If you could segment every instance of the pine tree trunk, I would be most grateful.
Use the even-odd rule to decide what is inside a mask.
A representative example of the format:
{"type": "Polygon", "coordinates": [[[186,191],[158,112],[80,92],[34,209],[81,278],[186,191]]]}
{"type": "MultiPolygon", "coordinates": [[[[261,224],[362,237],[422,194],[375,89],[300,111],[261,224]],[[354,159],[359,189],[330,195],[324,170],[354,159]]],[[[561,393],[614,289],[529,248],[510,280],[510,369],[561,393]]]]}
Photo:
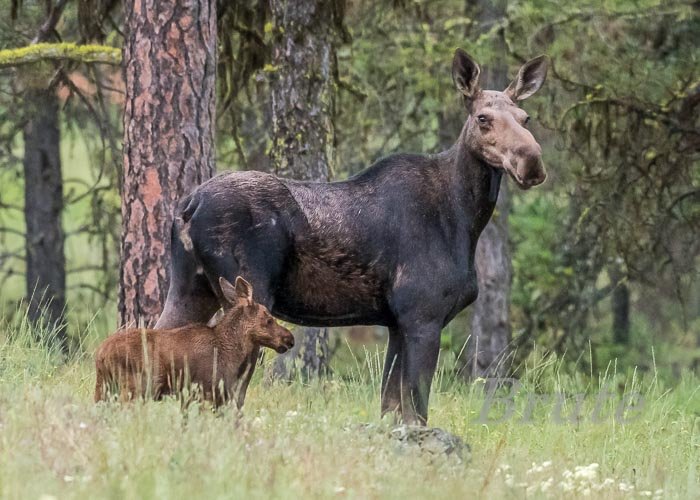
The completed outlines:
{"type": "Polygon", "coordinates": [[[119,321],[122,325],[143,323],[150,326],[157,320],[167,291],[170,248],[170,229],[177,200],[213,174],[215,166],[214,136],[215,116],[216,28],[216,2],[212,0],[185,0],[178,2],[160,2],[156,0],[124,1],[126,33],[123,58],[126,92],[124,120],[124,173],[122,191],[122,220],[120,289],[119,296],[119,321]]]}
{"type": "MultiPolygon", "coordinates": [[[[333,113],[335,93],[333,76],[335,69],[334,35],[332,22],[334,3],[321,0],[271,0],[271,6],[274,35],[272,54],[271,104],[273,125],[271,159],[277,175],[302,180],[328,181],[332,172],[334,141],[333,113]]],[[[291,378],[295,364],[304,376],[317,376],[327,372],[329,359],[328,329],[320,328],[299,328],[296,347],[286,355],[278,357],[274,369],[275,375],[282,378],[291,378]]]]}
{"type": "Polygon", "coordinates": [[[508,224],[509,196],[507,179],[503,178],[495,213],[480,237],[476,251],[476,264],[479,288],[479,295],[472,307],[471,330],[465,353],[465,359],[468,363],[465,373],[468,377],[499,377],[507,375],[508,367],[506,363],[511,335],[509,312],[510,289],[512,278],[512,270],[508,240],[508,224]]]}
{"type": "MultiPolygon", "coordinates": [[[[484,230],[477,245],[476,254],[476,264],[479,288],[479,295],[472,307],[471,331],[467,343],[464,358],[467,365],[463,369],[467,377],[493,377],[504,376],[508,370],[506,363],[511,336],[509,310],[512,270],[508,239],[508,215],[510,207],[510,198],[506,175],[502,180],[499,196],[494,215],[484,230]]],[[[493,46],[500,56],[501,64],[492,63],[482,70],[480,82],[483,89],[504,90],[508,84],[507,66],[504,62],[507,58],[505,42],[500,32],[493,46]]],[[[489,2],[481,0],[474,2],[468,2],[468,8],[475,9],[481,32],[488,31],[505,16],[507,1],[489,2]]]]}
{"type": "Polygon", "coordinates": [[[65,347],[64,311],[65,307],[65,273],[64,236],[61,219],[63,207],[63,189],[60,156],[59,106],[55,94],[45,89],[27,90],[25,98],[28,121],[24,128],[24,160],[26,240],[26,282],[30,320],[36,323],[44,316],[44,320],[57,327],[58,340],[65,347]]]}
{"type": "Polygon", "coordinates": [[[607,269],[614,287],[611,298],[611,305],[613,317],[613,339],[615,344],[626,345],[630,343],[630,295],[629,288],[624,278],[625,277],[619,265],[614,264],[607,269]]]}

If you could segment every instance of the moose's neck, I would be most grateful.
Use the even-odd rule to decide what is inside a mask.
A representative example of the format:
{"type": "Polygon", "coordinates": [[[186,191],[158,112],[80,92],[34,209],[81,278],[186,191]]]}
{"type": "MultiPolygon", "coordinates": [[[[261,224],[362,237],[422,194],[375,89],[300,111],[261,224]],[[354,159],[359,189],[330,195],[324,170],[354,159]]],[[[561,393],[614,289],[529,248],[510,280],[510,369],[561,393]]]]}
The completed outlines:
{"type": "Polygon", "coordinates": [[[234,308],[234,310],[226,312],[223,318],[214,326],[215,336],[222,350],[225,351],[240,349],[242,345],[245,332],[242,323],[243,312],[241,308],[234,308]]]}
{"type": "Polygon", "coordinates": [[[463,208],[471,221],[470,230],[477,238],[488,222],[492,215],[498,198],[503,171],[490,166],[473,154],[467,147],[467,137],[468,129],[466,123],[458,140],[446,153],[446,158],[450,163],[452,185],[455,190],[455,199],[461,200],[463,208]]]}

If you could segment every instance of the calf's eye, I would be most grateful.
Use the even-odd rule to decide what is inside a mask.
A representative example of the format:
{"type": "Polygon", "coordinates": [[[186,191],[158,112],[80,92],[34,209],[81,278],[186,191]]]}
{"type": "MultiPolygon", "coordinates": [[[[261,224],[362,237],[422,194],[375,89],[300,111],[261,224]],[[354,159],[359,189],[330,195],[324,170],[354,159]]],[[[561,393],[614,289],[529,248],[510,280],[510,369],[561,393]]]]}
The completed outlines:
{"type": "Polygon", "coordinates": [[[484,124],[487,123],[487,117],[484,115],[479,115],[478,114],[477,119],[480,124],[484,124]]]}
{"type": "Polygon", "coordinates": [[[527,116],[524,121],[524,124],[527,125],[530,121],[530,116],[527,116]]]}

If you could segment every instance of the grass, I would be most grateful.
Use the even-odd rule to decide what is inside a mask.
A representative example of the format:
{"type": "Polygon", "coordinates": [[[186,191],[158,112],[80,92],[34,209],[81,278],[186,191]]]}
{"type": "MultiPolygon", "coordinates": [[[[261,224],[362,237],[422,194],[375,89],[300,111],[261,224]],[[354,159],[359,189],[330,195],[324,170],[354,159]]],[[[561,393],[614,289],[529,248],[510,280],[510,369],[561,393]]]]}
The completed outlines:
{"type": "MultiPolygon", "coordinates": [[[[671,388],[655,377],[617,374],[613,367],[594,381],[563,375],[560,360],[542,358],[525,368],[514,417],[499,423],[478,423],[484,396],[480,383],[466,385],[441,366],[431,398],[431,424],[461,436],[472,446],[471,462],[460,462],[452,457],[433,456],[416,449],[401,449],[388,437],[362,430],[356,424],[369,422],[389,426],[378,417],[381,353],[376,347],[365,350],[345,367],[345,375],[322,381],[267,384],[263,381],[264,366],[257,370],[241,417],[230,407],[217,414],[195,404],[183,409],[177,401],[93,404],[94,375],[91,352],[103,333],[97,320],[77,334],[82,343],[67,359],[50,347],[51,330],[35,330],[17,313],[0,330],[0,495],[4,498],[297,498],[302,497],[425,498],[565,498],[588,495],[593,498],[700,498],[700,379],[687,374],[671,388]],[[551,419],[551,406],[539,405],[530,424],[517,421],[526,410],[526,395],[558,392],[586,394],[582,419],[558,424],[551,419]],[[646,399],[635,419],[622,426],[615,420],[614,409],[621,393],[640,392],[646,399]],[[595,423],[589,419],[600,387],[613,386],[617,395],[605,405],[603,421],[595,423]]],[[[568,399],[564,412],[570,415],[573,402],[568,399]]]]}

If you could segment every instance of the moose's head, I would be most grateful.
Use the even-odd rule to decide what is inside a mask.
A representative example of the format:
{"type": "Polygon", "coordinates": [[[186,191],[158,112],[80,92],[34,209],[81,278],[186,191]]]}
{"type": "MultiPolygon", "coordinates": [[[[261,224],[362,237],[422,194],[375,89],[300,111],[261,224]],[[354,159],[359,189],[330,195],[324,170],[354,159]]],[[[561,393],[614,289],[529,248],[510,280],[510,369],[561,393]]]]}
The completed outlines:
{"type": "Polygon", "coordinates": [[[464,51],[458,48],[453,59],[452,75],[456,87],[465,96],[469,115],[466,125],[465,145],[469,151],[492,167],[504,169],[523,190],[543,183],[547,175],[541,158],[541,147],[527,128],[529,117],[527,113],[518,107],[516,103],[527,98],[539,90],[545,79],[547,71],[547,56],[540,56],[529,61],[521,67],[515,80],[504,91],[482,90],[479,86],[480,66],[464,51]]]}

